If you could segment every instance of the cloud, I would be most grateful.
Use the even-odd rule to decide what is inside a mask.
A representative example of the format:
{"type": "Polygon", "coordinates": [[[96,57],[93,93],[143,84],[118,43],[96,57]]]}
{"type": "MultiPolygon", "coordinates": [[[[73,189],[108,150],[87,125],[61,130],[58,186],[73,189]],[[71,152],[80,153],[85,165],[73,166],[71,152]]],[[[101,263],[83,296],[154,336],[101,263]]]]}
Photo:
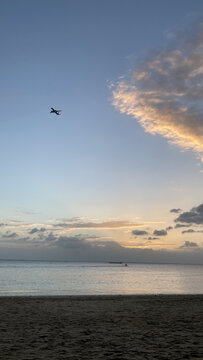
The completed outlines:
{"type": "Polygon", "coordinates": [[[173,227],[172,226],[168,226],[166,229],[166,231],[169,231],[173,229],[173,227]]]}
{"type": "Polygon", "coordinates": [[[181,224],[177,224],[176,223],[175,228],[179,228],[188,227],[192,225],[181,224]]]}
{"type": "Polygon", "coordinates": [[[189,229],[187,230],[182,231],[182,234],[189,233],[194,233],[196,231],[192,229],[189,229]]]}
{"type": "Polygon", "coordinates": [[[100,249],[102,248],[106,248],[110,249],[115,248],[120,248],[121,246],[118,242],[111,240],[106,241],[102,240],[97,240],[89,241],[89,236],[75,235],[77,236],[59,236],[57,240],[55,241],[54,245],[67,249],[79,249],[81,250],[85,248],[91,250],[89,249],[96,248],[100,249]]]}
{"type": "MultiPolygon", "coordinates": [[[[104,262],[115,261],[131,262],[152,263],[180,263],[203,264],[203,248],[199,247],[196,243],[186,242],[179,248],[175,250],[155,250],[148,248],[139,248],[144,244],[138,244],[132,248],[123,246],[120,243],[109,238],[103,238],[96,236],[80,234],[68,236],[64,235],[42,232],[36,232],[36,238],[32,235],[25,237],[15,237],[9,241],[9,246],[7,241],[1,243],[0,245],[1,259],[11,259],[50,260],[73,261],[100,261],[104,262]]],[[[147,241],[159,239],[156,237],[149,237],[147,241]]]]}
{"type": "Polygon", "coordinates": [[[133,116],[143,127],[147,133],[158,134],[166,138],[171,142],[179,146],[183,149],[193,149],[201,158],[203,151],[203,107],[202,103],[203,91],[203,21],[201,20],[188,29],[184,29],[176,34],[175,40],[170,44],[166,50],[155,51],[151,53],[147,59],[143,61],[135,67],[131,74],[131,78],[120,81],[113,87],[113,105],[122,113],[133,116]]]}
{"type": "Polygon", "coordinates": [[[167,235],[167,231],[163,229],[161,230],[154,230],[153,234],[156,236],[166,236],[167,235]]]}
{"type": "Polygon", "coordinates": [[[203,230],[197,230],[190,229],[182,231],[182,234],[189,233],[203,233],[203,230]]]}
{"type": "Polygon", "coordinates": [[[146,235],[149,233],[147,231],[141,230],[134,230],[133,229],[132,234],[135,235],[139,236],[146,235]]]}
{"type": "Polygon", "coordinates": [[[176,208],[170,210],[171,213],[179,213],[183,210],[179,208],[175,209],[176,208]]]}
{"type": "Polygon", "coordinates": [[[51,233],[49,233],[45,239],[45,241],[49,243],[52,242],[56,241],[57,240],[57,236],[53,235],[52,231],[51,233]]]}
{"type": "Polygon", "coordinates": [[[5,238],[9,238],[7,239],[11,238],[14,238],[18,236],[16,232],[11,232],[13,233],[7,232],[5,235],[4,233],[2,237],[5,238]]]}
{"type": "Polygon", "coordinates": [[[190,224],[194,224],[203,225],[203,204],[198,205],[200,206],[194,207],[189,211],[188,212],[184,212],[178,216],[179,217],[175,219],[175,222],[186,223],[190,224]]]}
{"type": "Polygon", "coordinates": [[[35,227],[36,228],[31,229],[29,232],[29,234],[33,234],[39,232],[44,232],[47,230],[43,227],[39,229],[35,227]]]}
{"type": "Polygon", "coordinates": [[[94,222],[86,222],[82,221],[76,222],[78,221],[72,222],[73,221],[68,221],[61,223],[55,224],[56,227],[60,227],[68,229],[79,229],[77,228],[84,229],[111,229],[128,228],[138,226],[140,226],[140,224],[136,224],[133,222],[128,221],[124,220],[114,220],[114,221],[94,222]]]}
{"type": "Polygon", "coordinates": [[[185,241],[184,245],[180,246],[180,248],[191,248],[198,247],[198,244],[194,242],[186,241],[185,241]]]}
{"type": "Polygon", "coordinates": [[[63,248],[68,249],[77,249],[79,248],[80,250],[85,247],[88,246],[87,240],[83,237],[79,236],[61,236],[55,241],[54,245],[56,245],[63,248]]]}

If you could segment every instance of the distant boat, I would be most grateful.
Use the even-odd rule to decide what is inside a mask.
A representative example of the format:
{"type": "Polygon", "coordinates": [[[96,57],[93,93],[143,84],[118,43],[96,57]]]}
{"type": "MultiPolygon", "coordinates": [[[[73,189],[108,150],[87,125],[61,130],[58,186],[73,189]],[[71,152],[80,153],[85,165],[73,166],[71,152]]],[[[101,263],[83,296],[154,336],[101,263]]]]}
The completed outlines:
{"type": "Polygon", "coordinates": [[[128,264],[126,263],[121,262],[123,261],[110,261],[109,264],[117,264],[122,265],[122,264],[126,267],[128,267],[128,264]]]}

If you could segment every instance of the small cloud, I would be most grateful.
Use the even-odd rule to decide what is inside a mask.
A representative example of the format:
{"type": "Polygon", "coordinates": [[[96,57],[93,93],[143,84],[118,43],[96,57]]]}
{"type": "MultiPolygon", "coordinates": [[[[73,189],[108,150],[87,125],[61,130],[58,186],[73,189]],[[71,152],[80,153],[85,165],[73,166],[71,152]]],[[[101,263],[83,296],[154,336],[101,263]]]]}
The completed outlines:
{"type": "Polygon", "coordinates": [[[39,229],[38,228],[34,228],[29,231],[29,234],[33,234],[39,232],[44,232],[47,230],[43,227],[39,229]]]}
{"type": "Polygon", "coordinates": [[[176,208],[170,210],[171,213],[179,213],[183,210],[179,208],[175,209],[176,208]]]}
{"type": "Polygon", "coordinates": [[[180,224],[176,224],[175,227],[176,228],[183,228],[191,226],[191,225],[180,224]]]}
{"type": "Polygon", "coordinates": [[[203,233],[203,230],[197,230],[190,229],[182,231],[182,234],[189,233],[203,233]]]}
{"type": "Polygon", "coordinates": [[[49,233],[45,240],[49,243],[52,242],[56,241],[58,238],[57,237],[52,234],[54,233],[49,233]]]}
{"type": "Polygon", "coordinates": [[[38,232],[38,229],[36,228],[34,228],[29,231],[30,234],[34,234],[34,233],[38,232]]]}
{"type": "Polygon", "coordinates": [[[8,232],[1,237],[6,238],[14,238],[18,236],[16,232],[10,233],[8,232]]]}
{"type": "Polygon", "coordinates": [[[147,231],[139,230],[134,230],[133,229],[132,234],[138,236],[146,235],[149,233],[147,231]]]}
{"type": "Polygon", "coordinates": [[[198,247],[198,244],[194,242],[186,241],[185,241],[184,245],[180,246],[180,248],[191,248],[198,247]]]}
{"type": "Polygon", "coordinates": [[[167,231],[163,229],[161,230],[154,230],[153,234],[156,236],[166,236],[167,235],[167,231]]]}
{"type": "Polygon", "coordinates": [[[169,231],[173,229],[173,227],[172,226],[168,226],[166,229],[166,231],[169,231]]]}
{"type": "Polygon", "coordinates": [[[152,241],[150,240],[156,240],[160,238],[154,237],[148,237],[148,240],[152,241]]]}
{"type": "Polygon", "coordinates": [[[187,230],[182,231],[182,234],[189,233],[194,233],[196,231],[192,229],[189,229],[187,230]]]}

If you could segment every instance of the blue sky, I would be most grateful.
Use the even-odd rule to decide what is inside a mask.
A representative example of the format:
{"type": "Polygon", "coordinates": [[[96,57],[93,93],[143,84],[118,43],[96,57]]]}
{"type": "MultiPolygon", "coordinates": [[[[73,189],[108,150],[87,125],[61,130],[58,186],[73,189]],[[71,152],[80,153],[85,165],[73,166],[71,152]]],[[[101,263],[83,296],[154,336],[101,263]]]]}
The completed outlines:
{"type": "MultiPolygon", "coordinates": [[[[185,34],[184,47],[191,41],[190,34],[197,34],[196,24],[202,24],[203,1],[133,1],[129,0],[79,1],[0,1],[0,34],[1,52],[0,67],[1,85],[0,89],[1,107],[0,155],[1,161],[0,213],[2,254],[8,257],[22,256],[29,257],[33,247],[37,247],[35,257],[39,258],[43,248],[48,248],[50,233],[55,235],[55,250],[60,236],[66,237],[67,243],[72,236],[80,249],[81,239],[95,246],[105,240],[102,246],[108,246],[112,242],[126,248],[152,249],[162,251],[182,251],[201,252],[203,244],[202,223],[186,221],[182,224],[193,226],[194,232],[184,233],[176,229],[174,221],[180,213],[170,213],[171,209],[181,209],[182,213],[196,211],[202,202],[203,188],[203,164],[201,160],[202,109],[196,109],[199,130],[194,134],[191,147],[183,138],[184,145],[171,144],[162,132],[163,128],[159,124],[155,135],[143,128],[143,113],[139,122],[134,111],[129,116],[129,103],[123,108],[123,101],[129,99],[130,89],[132,73],[140,74],[147,69],[146,61],[150,64],[164,53],[165,59],[180,31],[185,34]],[[155,230],[163,230],[170,226],[174,228],[165,235],[149,241],[155,230]],[[134,228],[146,231],[145,237],[132,235],[134,228]],[[50,113],[50,106],[62,110],[61,117],[50,113]],[[121,94],[119,87],[124,82],[129,87],[121,94]],[[33,229],[46,228],[46,231],[28,233],[33,229]],[[115,104],[115,94],[119,95],[119,104],[115,104]],[[55,226],[68,221],[65,226],[55,226]]],[[[193,70],[198,69],[199,79],[195,89],[202,89],[202,75],[200,63],[193,61],[193,70]]],[[[141,83],[142,91],[138,98],[143,102],[143,92],[149,90],[149,82],[141,83]]],[[[173,129],[178,132],[177,124],[184,120],[177,119],[173,129]]],[[[50,258],[60,258],[52,249],[50,258]]],[[[178,77],[183,68],[175,69],[178,77]]],[[[188,117],[187,125],[195,128],[188,117]]],[[[192,111],[189,107],[185,112],[186,116],[192,111]]],[[[171,80],[171,88],[176,83],[171,80]]],[[[152,79],[156,82],[156,73],[152,79]]],[[[108,252],[113,255],[113,250],[108,252]]]]}

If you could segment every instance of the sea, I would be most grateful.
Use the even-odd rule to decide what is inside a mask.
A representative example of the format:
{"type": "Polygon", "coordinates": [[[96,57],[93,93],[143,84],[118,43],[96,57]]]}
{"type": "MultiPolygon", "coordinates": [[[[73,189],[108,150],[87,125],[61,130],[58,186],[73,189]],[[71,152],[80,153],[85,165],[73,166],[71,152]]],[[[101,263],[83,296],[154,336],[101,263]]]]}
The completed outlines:
{"type": "Polygon", "coordinates": [[[30,296],[93,295],[113,295],[156,294],[203,294],[203,265],[189,265],[157,264],[94,263],[70,262],[57,262],[26,261],[0,260],[0,296],[30,296]]]}

